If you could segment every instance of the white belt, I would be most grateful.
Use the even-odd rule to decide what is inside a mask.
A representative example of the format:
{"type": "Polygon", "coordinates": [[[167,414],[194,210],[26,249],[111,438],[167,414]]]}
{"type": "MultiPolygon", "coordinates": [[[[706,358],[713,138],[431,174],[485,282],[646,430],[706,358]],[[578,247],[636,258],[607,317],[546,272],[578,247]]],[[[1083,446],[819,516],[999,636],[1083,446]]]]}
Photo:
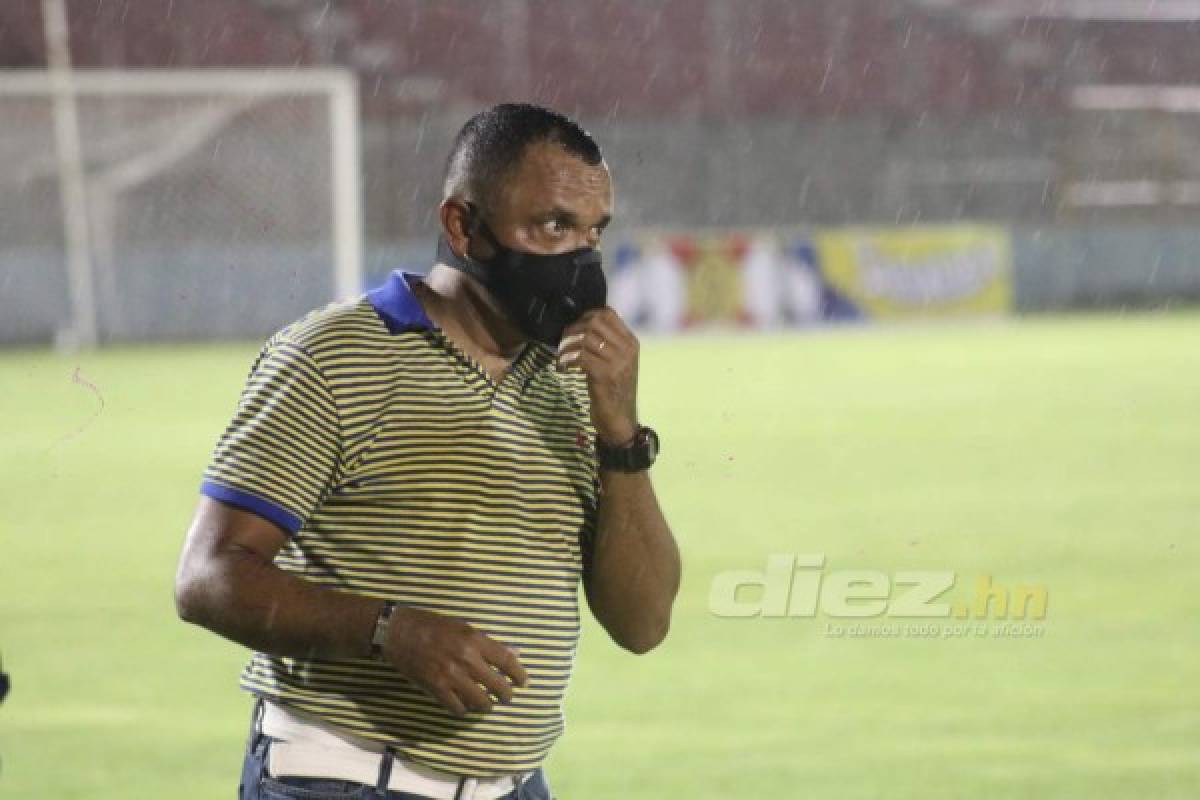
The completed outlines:
{"type": "MultiPolygon", "coordinates": [[[[268,770],[271,777],[303,777],[342,780],[374,786],[378,780],[384,748],[380,745],[345,734],[311,717],[303,717],[277,704],[263,700],[262,732],[273,739],[269,749],[268,770]]],[[[395,755],[387,789],[421,795],[434,800],[493,800],[511,792],[534,773],[530,772],[484,778],[463,777],[422,765],[395,755]]]]}

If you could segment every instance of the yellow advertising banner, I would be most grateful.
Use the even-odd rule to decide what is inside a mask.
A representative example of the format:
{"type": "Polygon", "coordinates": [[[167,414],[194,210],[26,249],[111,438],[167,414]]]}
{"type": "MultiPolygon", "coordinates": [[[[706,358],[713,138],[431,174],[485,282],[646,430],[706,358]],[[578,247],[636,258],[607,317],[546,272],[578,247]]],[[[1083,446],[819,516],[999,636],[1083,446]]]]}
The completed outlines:
{"type": "Polygon", "coordinates": [[[1000,315],[1009,311],[1012,305],[1012,257],[1008,230],[991,226],[957,225],[910,228],[850,228],[817,230],[812,235],[822,280],[828,288],[856,308],[863,317],[878,319],[916,317],[1000,315]]]}

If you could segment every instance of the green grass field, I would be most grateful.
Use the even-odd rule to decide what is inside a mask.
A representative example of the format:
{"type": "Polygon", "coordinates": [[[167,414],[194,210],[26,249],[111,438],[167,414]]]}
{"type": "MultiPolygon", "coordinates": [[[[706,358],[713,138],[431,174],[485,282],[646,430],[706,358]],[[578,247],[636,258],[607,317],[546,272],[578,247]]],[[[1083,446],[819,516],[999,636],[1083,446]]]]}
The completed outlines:
{"type": "MultiPolygon", "coordinates": [[[[664,452],[654,478],[685,555],[685,578],[671,636],[662,648],[643,658],[621,653],[589,619],[568,706],[568,730],[547,764],[552,785],[562,798],[1197,798],[1200,786],[1200,315],[1046,318],[994,324],[841,331],[784,337],[718,336],[648,342],[644,348],[641,411],[663,436],[664,452]],[[1034,638],[832,638],[828,618],[720,619],[707,611],[710,579],[725,569],[762,569],[770,553],[825,554],[826,569],[953,570],[960,578],[951,598],[966,598],[976,575],[1047,587],[1049,605],[1042,635],[1034,638]]],[[[230,413],[256,346],[115,349],[73,357],[32,351],[1,353],[0,653],[15,689],[0,711],[0,796],[8,798],[233,798],[250,705],[236,687],[243,650],[176,620],[171,596],[174,567],[207,456],[230,413]]]]}

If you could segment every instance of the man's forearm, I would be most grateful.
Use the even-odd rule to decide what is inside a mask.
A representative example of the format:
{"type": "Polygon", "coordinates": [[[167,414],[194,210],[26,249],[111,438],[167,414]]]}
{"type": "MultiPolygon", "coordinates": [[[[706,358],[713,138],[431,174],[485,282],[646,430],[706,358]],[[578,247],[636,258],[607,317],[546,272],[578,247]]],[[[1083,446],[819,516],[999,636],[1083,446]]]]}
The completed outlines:
{"type": "Polygon", "coordinates": [[[634,652],[646,652],[661,642],[669,628],[672,604],[679,588],[681,569],[679,550],[658,504],[647,472],[629,474],[604,470],[601,474],[601,494],[591,576],[587,587],[589,603],[596,617],[619,644],[634,652]]]}
{"type": "Polygon", "coordinates": [[[233,549],[206,560],[201,574],[187,575],[177,595],[177,605],[182,617],[252,649],[278,656],[331,659],[366,658],[370,651],[370,636],[383,601],[324,588],[289,574],[252,552],[233,549]]]}

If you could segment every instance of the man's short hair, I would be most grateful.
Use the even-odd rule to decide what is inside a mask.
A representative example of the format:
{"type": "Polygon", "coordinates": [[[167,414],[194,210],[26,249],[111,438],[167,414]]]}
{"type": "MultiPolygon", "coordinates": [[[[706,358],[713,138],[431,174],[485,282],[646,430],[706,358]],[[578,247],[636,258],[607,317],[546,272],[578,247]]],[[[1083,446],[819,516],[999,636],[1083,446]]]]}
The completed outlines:
{"type": "Polygon", "coordinates": [[[493,209],[497,191],[510,172],[515,169],[529,146],[541,142],[555,142],[590,166],[600,165],[603,159],[600,148],[590,134],[577,123],[561,113],[537,105],[505,103],[475,114],[456,135],[446,166],[444,184],[444,199],[456,196],[480,205],[486,210],[493,209]]]}

